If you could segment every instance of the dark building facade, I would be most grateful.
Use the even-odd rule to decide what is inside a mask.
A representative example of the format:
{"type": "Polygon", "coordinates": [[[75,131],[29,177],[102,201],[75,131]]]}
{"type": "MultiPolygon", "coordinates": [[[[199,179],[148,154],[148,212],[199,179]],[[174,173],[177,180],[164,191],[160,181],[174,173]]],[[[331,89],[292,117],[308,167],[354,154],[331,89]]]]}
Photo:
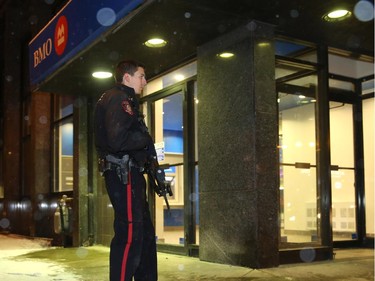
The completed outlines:
{"type": "Polygon", "coordinates": [[[103,178],[99,175],[93,140],[93,109],[98,98],[113,82],[113,78],[98,80],[90,75],[93,70],[112,70],[119,59],[130,58],[141,60],[147,65],[148,84],[141,98],[142,109],[155,141],[160,162],[165,165],[167,178],[171,181],[174,194],[170,199],[171,211],[167,211],[162,199],[156,198],[152,192],[148,194],[158,242],[158,250],[198,257],[202,260],[257,268],[274,267],[284,263],[332,259],[334,247],[360,247],[373,246],[374,228],[374,97],[373,16],[364,13],[374,5],[371,1],[334,1],[331,7],[324,0],[314,4],[293,2],[266,4],[259,1],[240,1],[236,7],[224,1],[126,1],[118,8],[102,1],[90,1],[91,8],[71,20],[68,12],[78,1],[1,1],[2,53],[0,171],[0,231],[49,238],[54,245],[73,246],[100,244],[109,245],[112,235],[113,212],[105,188],[103,178]],[[54,43],[48,39],[33,51],[33,43],[47,33],[51,26],[66,36],[68,55],[59,49],[56,61],[39,72],[36,65],[48,60],[54,43]],[[337,6],[348,9],[347,19],[324,21],[324,13],[337,6]],[[166,45],[151,48],[144,42],[152,36],[166,39],[166,45]],[[65,30],[54,27],[62,17],[68,18],[65,30]],[[91,17],[100,27],[87,27],[91,17]],[[60,213],[64,208],[66,216],[61,219],[60,213]],[[82,29],[83,38],[76,39],[82,29]]]}

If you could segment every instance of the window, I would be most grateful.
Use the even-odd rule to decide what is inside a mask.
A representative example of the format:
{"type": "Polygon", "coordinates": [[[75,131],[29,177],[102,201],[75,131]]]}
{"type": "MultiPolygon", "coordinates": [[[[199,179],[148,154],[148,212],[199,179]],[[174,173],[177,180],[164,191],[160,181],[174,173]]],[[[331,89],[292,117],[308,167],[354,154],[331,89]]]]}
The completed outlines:
{"type": "Polygon", "coordinates": [[[74,155],[73,144],[73,97],[67,96],[55,96],[54,101],[54,112],[53,135],[53,192],[60,192],[69,191],[73,190],[73,159],[74,155]]]}

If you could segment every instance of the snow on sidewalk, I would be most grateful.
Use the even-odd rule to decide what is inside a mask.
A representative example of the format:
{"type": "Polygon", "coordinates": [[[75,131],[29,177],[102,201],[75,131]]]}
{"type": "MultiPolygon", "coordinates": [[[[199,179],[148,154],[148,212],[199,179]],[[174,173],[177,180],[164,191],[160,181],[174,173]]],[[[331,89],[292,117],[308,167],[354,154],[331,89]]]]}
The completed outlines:
{"type": "Polygon", "coordinates": [[[20,236],[9,234],[5,235],[0,233],[0,280],[9,281],[27,281],[31,280],[44,281],[68,281],[76,281],[80,280],[79,276],[71,273],[67,272],[65,268],[60,264],[49,261],[48,262],[41,260],[25,258],[21,256],[34,251],[39,251],[50,248],[49,245],[49,241],[44,239],[31,239],[20,236]]]}

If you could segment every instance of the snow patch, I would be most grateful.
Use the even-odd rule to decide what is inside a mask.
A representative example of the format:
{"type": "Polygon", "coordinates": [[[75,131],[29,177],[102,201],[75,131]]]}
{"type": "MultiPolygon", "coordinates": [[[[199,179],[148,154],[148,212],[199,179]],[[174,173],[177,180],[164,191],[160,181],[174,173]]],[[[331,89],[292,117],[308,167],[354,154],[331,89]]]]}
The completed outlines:
{"type": "Polygon", "coordinates": [[[20,236],[9,234],[8,235],[0,234],[0,280],[13,281],[28,281],[32,280],[43,281],[77,281],[83,279],[74,274],[67,272],[65,268],[60,264],[52,262],[47,262],[42,260],[25,258],[19,256],[35,251],[43,250],[49,248],[50,244],[50,241],[46,239],[32,238],[27,238],[20,236]]]}

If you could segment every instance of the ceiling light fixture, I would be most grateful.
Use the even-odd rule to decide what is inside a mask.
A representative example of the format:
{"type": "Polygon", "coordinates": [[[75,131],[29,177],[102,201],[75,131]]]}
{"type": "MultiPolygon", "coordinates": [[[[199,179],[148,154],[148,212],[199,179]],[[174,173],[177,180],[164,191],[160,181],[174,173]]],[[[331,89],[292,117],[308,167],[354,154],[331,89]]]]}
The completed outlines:
{"type": "Polygon", "coordinates": [[[330,12],[323,16],[323,19],[326,21],[331,22],[336,21],[340,21],[345,19],[351,16],[351,12],[345,9],[338,9],[330,12]]]}
{"type": "Polygon", "coordinates": [[[268,42],[262,42],[258,43],[258,46],[263,48],[266,47],[270,46],[270,43],[268,42]]]}
{"type": "Polygon", "coordinates": [[[104,79],[112,77],[112,73],[104,71],[99,71],[92,73],[92,76],[99,79],[104,79]]]}
{"type": "Polygon", "coordinates": [[[217,55],[220,57],[226,59],[230,58],[234,56],[234,54],[229,52],[224,52],[217,55]]]}
{"type": "Polygon", "coordinates": [[[148,40],[144,43],[147,47],[153,48],[157,48],[164,47],[167,43],[168,42],[163,39],[159,38],[152,38],[148,40]]]}

